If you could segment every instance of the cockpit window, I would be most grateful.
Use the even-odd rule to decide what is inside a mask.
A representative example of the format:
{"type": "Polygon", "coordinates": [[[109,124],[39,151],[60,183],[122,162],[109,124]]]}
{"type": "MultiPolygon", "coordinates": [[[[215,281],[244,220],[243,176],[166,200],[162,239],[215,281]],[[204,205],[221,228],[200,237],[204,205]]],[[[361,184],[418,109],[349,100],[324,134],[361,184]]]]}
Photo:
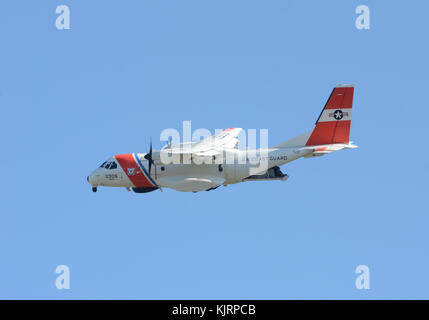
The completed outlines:
{"type": "Polygon", "coordinates": [[[102,167],[106,169],[116,169],[117,167],[117,163],[114,161],[107,161],[103,163],[100,167],[102,167]]]}

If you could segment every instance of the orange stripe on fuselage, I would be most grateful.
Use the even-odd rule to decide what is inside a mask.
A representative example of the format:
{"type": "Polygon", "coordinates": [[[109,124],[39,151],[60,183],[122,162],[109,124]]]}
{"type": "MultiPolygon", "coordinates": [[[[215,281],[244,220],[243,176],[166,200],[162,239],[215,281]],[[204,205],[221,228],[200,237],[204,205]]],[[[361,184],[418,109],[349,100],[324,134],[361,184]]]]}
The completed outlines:
{"type": "Polygon", "coordinates": [[[132,154],[122,154],[120,155],[116,155],[115,157],[118,162],[122,168],[124,172],[134,185],[134,186],[138,188],[143,187],[155,187],[147,178],[138,164],[135,160],[132,154]]]}

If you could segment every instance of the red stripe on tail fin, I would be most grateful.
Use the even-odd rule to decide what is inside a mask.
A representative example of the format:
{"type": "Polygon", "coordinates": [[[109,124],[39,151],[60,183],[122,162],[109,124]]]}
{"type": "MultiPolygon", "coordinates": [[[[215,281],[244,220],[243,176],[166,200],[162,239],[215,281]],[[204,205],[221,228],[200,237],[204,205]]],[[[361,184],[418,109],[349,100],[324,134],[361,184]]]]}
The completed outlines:
{"type": "Polygon", "coordinates": [[[320,145],[339,143],[348,143],[350,131],[352,106],[353,101],[354,87],[351,85],[341,85],[334,88],[329,98],[316,123],[315,127],[310,136],[306,144],[307,146],[320,145]]]}

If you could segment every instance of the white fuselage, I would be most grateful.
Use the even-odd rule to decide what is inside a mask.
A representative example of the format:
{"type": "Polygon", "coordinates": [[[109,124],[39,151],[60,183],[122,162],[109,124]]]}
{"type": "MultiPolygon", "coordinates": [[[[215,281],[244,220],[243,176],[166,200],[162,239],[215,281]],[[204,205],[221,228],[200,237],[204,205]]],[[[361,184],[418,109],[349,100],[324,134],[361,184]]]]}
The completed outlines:
{"type": "Polygon", "coordinates": [[[223,158],[211,159],[213,158],[198,161],[194,160],[185,162],[182,157],[180,163],[173,163],[165,164],[159,160],[155,162],[149,175],[149,163],[144,157],[145,153],[121,155],[114,156],[108,160],[106,165],[95,170],[88,178],[93,187],[104,186],[135,188],[147,188],[150,192],[160,187],[171,188],[180,191],[203,191],[222,185],[226,185],[241,182],[249,176],[264,174],[269,169],[275,166],[279,166],[304,156],[306,152],[295,148],[272,148],[268,149],[247,150],[229,149],[223,150],[223,158]]]}
{"type": "Polygon", "coordinates": [[[172,140],[159,151],[153,151],[151,143],[148,154],[138,153],[116,155],[104,163],[87,178],[95,193],[97,186],[108,186],[132,188],[136,192],[141,193],[150,192],[165,187],[180,191],[196,191],[211,190],[221,185],[227,185],[245,181],[286,180],[288,176],[280,171],[280,166],[302,157],[313,157],[322,156],[338,150],[356,148],[349,139],[352,114],[352,108],[354,89],[354,85],[338,85],[333,89],[312,130],[267,149],[245,150],[236,149],[240,142],[238,138],[242,132],[243,128],[229,128],[198,141],[185,142],[172,144],[172,140]]]}

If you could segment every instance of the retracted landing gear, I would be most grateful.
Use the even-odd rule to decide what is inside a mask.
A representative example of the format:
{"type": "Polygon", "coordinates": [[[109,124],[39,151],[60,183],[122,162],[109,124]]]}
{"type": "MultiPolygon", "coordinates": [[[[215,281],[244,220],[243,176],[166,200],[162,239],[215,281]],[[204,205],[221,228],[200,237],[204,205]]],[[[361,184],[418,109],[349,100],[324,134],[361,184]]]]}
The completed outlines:
{"type": "Polygon", "coordinates": [[[97,192],[97,187],[92,187],[92,191],[95,192],[97,192]]]}

